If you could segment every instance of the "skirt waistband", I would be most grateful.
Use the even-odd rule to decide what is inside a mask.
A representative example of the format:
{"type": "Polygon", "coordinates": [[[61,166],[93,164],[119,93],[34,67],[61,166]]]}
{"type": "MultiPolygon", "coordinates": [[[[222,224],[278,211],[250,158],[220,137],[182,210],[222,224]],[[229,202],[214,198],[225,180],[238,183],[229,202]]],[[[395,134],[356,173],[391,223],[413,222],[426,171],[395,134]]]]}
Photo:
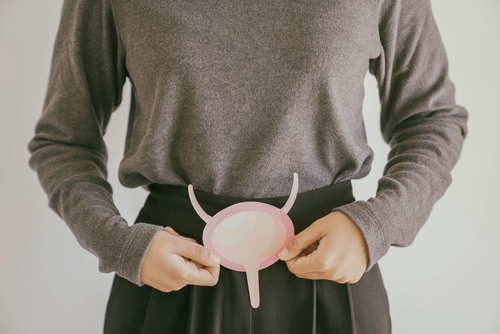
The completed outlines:
{"type": "MultiPolygon", "coordinates": [[[[187,187],[155,184],[149,186],[150,193],[137,221],[145,221],[162,226],[170,226],[180,234],[194,239],[201,243],[203,230],[206,224],[197,214],[191,204],[187,187]]],[[[298,194],[295,203],[288,214],[294,224],[295,233],[302,231],[316,220],[331,212],[334,208],[353,202],[352,186],[350,181],[343,181],[332,185],[298,194]]],[[[250,198],[239,198],[217,195],[195,190],[197,200],[206,213],[212,216],[231,205],[246,201],[260,202],[272,205],[280,208],[287,202],[288,196],[258,199],[250,198]]]]}

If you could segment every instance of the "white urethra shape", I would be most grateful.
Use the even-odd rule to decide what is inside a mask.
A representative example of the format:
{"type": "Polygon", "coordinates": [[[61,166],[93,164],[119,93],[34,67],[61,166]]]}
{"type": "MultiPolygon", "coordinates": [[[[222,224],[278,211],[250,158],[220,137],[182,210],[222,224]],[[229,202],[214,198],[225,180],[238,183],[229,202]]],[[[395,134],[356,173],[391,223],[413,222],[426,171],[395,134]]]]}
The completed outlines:
{"type": "Polygon", "coordinates": [[[251,304],[254,308],[258,307],[260,302],[258,276],[258,271],[269,266],[278,261],[278,254],[294,236],[294,226],[288,214],[296,199],[298,191],[298,175],[294,173],[291,193],[286,203],[281,209],[261,202],[243,202],[232,205],[220,211],[212,217],[202,209],[195,196],[192,184],[188,186],[188,194],[193,207],[197,213],[207,224],[203,232],[203,241],[206,248],[219,256],[224,267],[237,271],[246,271],[251,304]]]}

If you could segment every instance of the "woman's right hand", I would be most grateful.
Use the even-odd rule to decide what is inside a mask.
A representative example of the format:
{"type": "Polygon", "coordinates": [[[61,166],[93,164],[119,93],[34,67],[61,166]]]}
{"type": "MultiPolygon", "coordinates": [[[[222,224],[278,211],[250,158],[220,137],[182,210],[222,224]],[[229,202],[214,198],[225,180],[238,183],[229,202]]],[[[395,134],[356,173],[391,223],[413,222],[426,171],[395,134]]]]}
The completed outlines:
{"type": "Polygon", "coordinates": [[[178,234],[171,227],[167,227],[155,235],[142,263],[140,278],[142,283],[164,292],[176,291],[187,285],[214,286],[218,280],[220,269],[220,258],[192,239],[183,237],[178,234]]]}

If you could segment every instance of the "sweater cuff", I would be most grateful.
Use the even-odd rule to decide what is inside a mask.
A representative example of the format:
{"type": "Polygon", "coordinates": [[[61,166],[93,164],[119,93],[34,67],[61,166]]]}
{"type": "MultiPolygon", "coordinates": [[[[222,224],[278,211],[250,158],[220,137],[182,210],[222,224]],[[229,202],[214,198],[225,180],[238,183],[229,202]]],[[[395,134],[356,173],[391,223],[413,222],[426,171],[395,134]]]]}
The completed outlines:
{"type": "Polygon", "coordinates": [[[365,239],[368,249],[369,263],[366,271],[369,271],[389,250],[390,246],[387,242],[381,225],[369,209],[364,201],[358,201],[336,208],[332,211],[338,211],[349,217],[357,226],[361,231],[365,239]]]}
{"type": "Polygon", "coordinates": [[[155,225],[143,223],[138,223],[131,226],[131,234],[123,252],[118,269],[116,273],[120,276],[139,286],[144,286],[140,279],[140,275],[142,263],[147,252],[156,233],[164,229],[162,228],[164,227],[155,225]]]}

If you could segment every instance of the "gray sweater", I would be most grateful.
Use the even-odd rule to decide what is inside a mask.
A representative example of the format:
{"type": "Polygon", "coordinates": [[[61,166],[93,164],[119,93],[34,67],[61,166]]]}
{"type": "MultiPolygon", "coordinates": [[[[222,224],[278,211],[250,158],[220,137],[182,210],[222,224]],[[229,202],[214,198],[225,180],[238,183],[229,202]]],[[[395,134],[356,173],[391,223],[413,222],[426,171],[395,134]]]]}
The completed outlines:
{"type": "Polygon", "coordinates": [[[121,217],[112,200],[112,190],[106,179],[106,150],[103,138],[110,116],[120,103],[124,81],[128,78],[133,86],[125,153],[119,170],[120,181],[129,188],[155,183],[185,186],[191,182],[197,190],[230,196],[255,198],[288,195],[294,171],[300,175],[300,192],[329,185],[333,182],[362,178],[369,173],[373,153],[367,143],[362,117],[363,81],[367,70],[376,76],[380,92],[382,134],[392,148],[375,196],[367,201],[357,201],[337,209],[350,217],[362,231],[369,249],[370,269],[392,246],[405,246],[410,244],[451,181],[450,172],[458,159],[466,129],[467,112],[454,103],[454,87],[448,77],[447,59],[428,0],[307,0],[205,1],[165,0],[65,0],[55,47],[49,84],[42,115],[29,146],[32,156],[30,161],[50,199],[50,205],[66,222],[81,245],[99,258],[99,269],[103,272],[113,272],[139,285],[141,263],[158,226],[141,223],[131,226],[121,217]]]}

